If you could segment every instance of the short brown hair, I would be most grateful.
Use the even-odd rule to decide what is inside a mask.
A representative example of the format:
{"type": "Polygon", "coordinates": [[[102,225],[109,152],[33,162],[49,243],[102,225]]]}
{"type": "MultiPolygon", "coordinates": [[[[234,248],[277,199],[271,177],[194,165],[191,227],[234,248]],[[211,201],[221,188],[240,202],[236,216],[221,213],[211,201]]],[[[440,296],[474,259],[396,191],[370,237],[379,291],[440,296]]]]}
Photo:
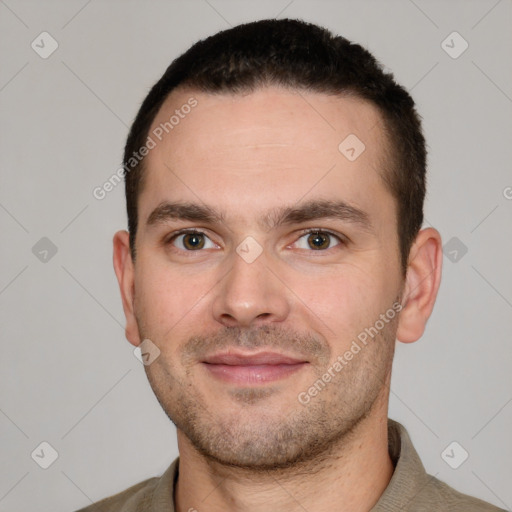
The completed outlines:
{"type": "Polygon", "coordinates": [[[285,19],[279,20],[271,19],[244,24],[218,33],[198,42],[172,62],[144,100],[129,132],[124,153],[125,187],[131,252],[135,259],[135,240],[138,222],[137,202],[142,186],[144,159],[129,169],[127,164],[134,153],[144,146],[154,119],[169,94],[179,86],[212,93],[233,93],[248,92],[267,85],[275,85],[321,93],[354,95],[377,106],[382,116],[386,133],[390,145],[387,169],[381,176],[397,203],[397,220],[402,270],[405,276],[410,248],[423,222],[423,207],[426,185],[426,148],[420,118],[415,109],[414,101],[405,89],[396,83],[392,74],[384,71],[378,61],[363,47],[318,26],[298,20],[285,19]]]}

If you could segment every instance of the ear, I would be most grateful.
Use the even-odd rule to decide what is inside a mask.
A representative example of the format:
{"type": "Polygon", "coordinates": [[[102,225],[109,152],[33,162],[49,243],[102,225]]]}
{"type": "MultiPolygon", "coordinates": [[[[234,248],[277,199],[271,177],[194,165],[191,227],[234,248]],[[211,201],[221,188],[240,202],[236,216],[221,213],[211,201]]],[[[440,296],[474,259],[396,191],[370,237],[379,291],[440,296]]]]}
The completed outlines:
{"type": "Polygon", "coordinates": [[[441,236],[435,228],[425,228],[419,232],[411,248],[406,276],[402,301],[403,308],[400,313],[398,327],[396,336],[399,341],[406,343],[414,342],[422,336],[428,319],[432,312],[440,284],[443,257],[441,236]]]}
{"type": "Polygon", "coordinates": [[[126,321],[125,335],[129,342],[137,347],[141,342],[134,312],[134,265],[131,254],[129,242],[129,233],[126,231],[119,231],[114,235],[113,244],[113,262],[116,275],[119,284],[126,321]]]}

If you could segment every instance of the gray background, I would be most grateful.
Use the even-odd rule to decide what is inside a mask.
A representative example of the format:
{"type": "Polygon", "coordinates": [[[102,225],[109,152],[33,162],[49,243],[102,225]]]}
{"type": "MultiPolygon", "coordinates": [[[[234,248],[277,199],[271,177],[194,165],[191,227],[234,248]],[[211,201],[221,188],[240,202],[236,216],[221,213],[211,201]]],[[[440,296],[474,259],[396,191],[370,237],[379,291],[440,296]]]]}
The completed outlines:
{"type": "MultiPolygon", "coordinates": [[[[1,229],[0,304],[2,342],[0,364],[0,511],[70,511],[162,472],[177,454],[174,428],[157,403],[131,345],[124,338],[124,316],[111,262],[111,235],[126,224],[122,186],[118,186],[100,202],[91,193],[118,169],[127,130],[145,94],[171,61],[197,39],[241,22],[270,17],[296,17],[316,22],[368,47],[412,93],[422,114],[430,151],[430,172],[425,224],[438,228],[448,246],[444,260],[443,279],[436,307],[422,341],[409,345],[398,345],[393,377],[390,416],[406,424],[428,471],[464,492],[470,493],[509,510],[512,505],[512,428],[511,334],[512,304],[511,238],[512,198],[512,3],[508,1],[258,1],[45,1],[0,0],[1,65],[0,69],[1,147],[0,225],[1,229]],[[54,447],[59,457],[48,469],[42,469],[30,455],[44,440],[54,447]],[[440,455],[455,440],[470,454],[468,460],[453,470],[440,455]],[[441,43],[455,30],[470,44],[457,59],[447,54],[441,43]],[[60,46],[45,60],[30,47],[33,40],[48,48],[38,35],[47,30],[60,46]],[[58,250],[53,256],[49,245],[46,236],[58,250]]],[[[462,49],[462,39],[447,39],[452,52],[462,49]]],[[[51,453],[39,450],[39,461],[51,453]]],[[[451,460],[462,457],[457,447],[451,460]]]]}

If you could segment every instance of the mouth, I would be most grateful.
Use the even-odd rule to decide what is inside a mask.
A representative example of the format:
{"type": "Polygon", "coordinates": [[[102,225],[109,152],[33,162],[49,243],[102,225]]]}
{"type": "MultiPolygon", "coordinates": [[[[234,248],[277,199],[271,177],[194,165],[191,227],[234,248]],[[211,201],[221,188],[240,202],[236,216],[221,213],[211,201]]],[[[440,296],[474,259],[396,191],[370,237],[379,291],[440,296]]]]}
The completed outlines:
{"type": "Polygon", "coordinates": [[[225,382],[240,385],[259,385],[278,380],[283,379],[298,371],[308,365],[308,361],[303,360],[273,352],[263,352],[255,354],[245,354],[238,352],[225,352],[205,358],[202,363],[208,372],[215,378],[225,382]]]}

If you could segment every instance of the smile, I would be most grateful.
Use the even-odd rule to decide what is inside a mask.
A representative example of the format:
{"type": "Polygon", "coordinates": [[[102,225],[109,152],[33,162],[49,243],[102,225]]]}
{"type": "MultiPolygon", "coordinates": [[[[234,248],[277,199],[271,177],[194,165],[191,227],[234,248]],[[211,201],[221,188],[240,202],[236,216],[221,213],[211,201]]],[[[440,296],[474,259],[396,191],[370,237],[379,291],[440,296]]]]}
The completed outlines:
{"type": "Polygon", "coordinates": [[[305,361],[288,356],[276,353],[267,352],[256,354],[243,354],[230,352],[215,355],[207,358],[202,363],[208,372],[214,377],[220,380],[234,384],[243,385],[248,385],[263,384],[282,379],[303,368],[309,363],[305,361]]]}

